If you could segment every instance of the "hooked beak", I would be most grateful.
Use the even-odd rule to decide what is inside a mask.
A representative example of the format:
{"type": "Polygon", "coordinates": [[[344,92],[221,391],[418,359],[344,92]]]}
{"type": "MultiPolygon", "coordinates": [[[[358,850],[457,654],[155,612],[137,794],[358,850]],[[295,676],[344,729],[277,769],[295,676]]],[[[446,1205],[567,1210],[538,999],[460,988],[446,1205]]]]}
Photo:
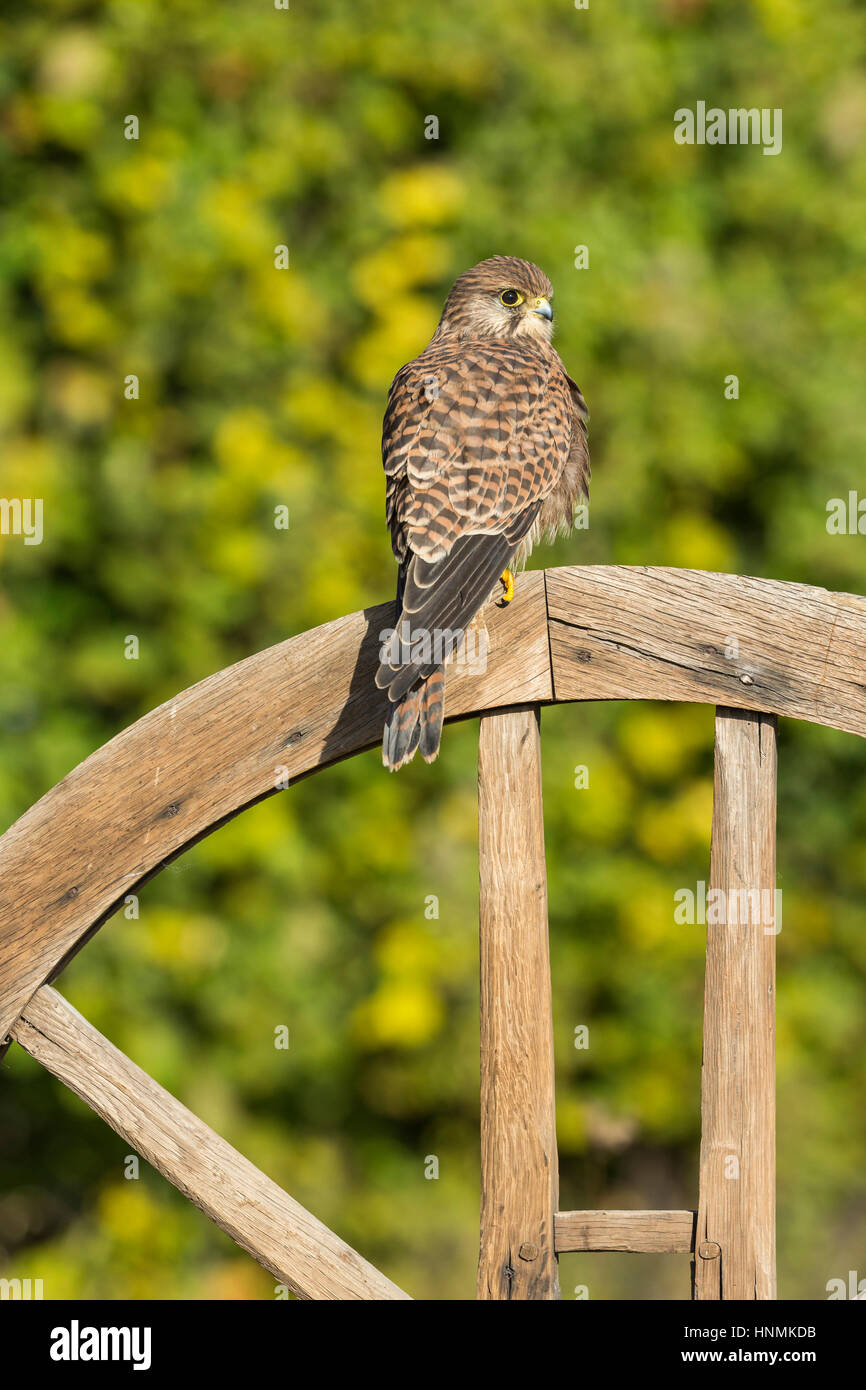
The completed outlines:
{"type": "Polygon", "coordinates": [[[549,300],[545,297],[539,296],[533,301],[533,305],[531,311],[534,315],[538,316],[550,322],[553,320],[553,309],[549,300]]]}

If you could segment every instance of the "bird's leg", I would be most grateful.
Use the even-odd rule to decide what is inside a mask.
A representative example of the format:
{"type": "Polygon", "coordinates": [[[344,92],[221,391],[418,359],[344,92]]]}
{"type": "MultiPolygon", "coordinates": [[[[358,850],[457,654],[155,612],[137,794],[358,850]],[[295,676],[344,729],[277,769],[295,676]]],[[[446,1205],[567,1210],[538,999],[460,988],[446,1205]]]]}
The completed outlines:
{"type": "Polygon", "coordinates": [[[514,577],[513,573],[510,569],[506,569],[500,577],[500,581],[503,585],[505,591],[500,602],[505,605],[512,601],[514,594],[514,577]]]}

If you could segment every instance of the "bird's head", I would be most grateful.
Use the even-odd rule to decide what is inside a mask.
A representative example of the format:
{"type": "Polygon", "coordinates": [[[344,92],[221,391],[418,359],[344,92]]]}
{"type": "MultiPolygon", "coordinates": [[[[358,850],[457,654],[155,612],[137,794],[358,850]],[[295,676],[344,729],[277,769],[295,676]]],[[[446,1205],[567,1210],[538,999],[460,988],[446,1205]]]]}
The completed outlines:
{"type": "Polygon", "coordinates": [[[481,336],[512,337],[523,335],[546,342],[550,341],[553,327],[552,284],[538,266],[519,258],[496,256],[482,262],[463,273],[452,287],[445,304],[437,335],[448,333],[471,337],[481,336]]]}

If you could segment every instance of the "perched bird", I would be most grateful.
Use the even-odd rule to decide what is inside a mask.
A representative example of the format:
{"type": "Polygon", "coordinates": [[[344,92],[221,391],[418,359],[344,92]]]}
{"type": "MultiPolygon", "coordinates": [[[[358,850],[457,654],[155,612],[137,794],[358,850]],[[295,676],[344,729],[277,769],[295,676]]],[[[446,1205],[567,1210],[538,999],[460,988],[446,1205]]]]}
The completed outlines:
{"type": "Polygon", "coordinates": [[[538,266],[518,258],[495,256],[462,273],[448,295],[438,327],[425,351],[398,372],[390,389],[383,426],[382,453],[386,480],[386,514],[398,567],[396,638],[383,649],[375,680],[392,702],[383,737],[383,764],[394,772],[410,760],[418,747],[428,763],[438,755],[444,711],[444,664],[456,651],[468,625],[498,589],[504,602],[512,601],[514,567],[526,559],[536,539],[572,529],[575,505],[587,495],[590,471],[586,431],[587,412],[584,398],[552,346],[552,284],[538,266]]]}

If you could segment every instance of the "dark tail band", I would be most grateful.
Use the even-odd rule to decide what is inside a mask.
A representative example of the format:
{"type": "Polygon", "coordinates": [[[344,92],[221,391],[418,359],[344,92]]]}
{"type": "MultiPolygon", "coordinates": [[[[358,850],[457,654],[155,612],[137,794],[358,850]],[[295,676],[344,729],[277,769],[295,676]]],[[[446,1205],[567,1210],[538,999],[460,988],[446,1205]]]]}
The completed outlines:
{"type": "Polygon", "coordinates": [[[410,761],[419,747],[424,760],[431,763],[439,753],[444,709],[444,668],[440,664],[433,672],[407,693],[395,704],[385,726],[383,741],[383,765],[394,772],[410,761]]]}

